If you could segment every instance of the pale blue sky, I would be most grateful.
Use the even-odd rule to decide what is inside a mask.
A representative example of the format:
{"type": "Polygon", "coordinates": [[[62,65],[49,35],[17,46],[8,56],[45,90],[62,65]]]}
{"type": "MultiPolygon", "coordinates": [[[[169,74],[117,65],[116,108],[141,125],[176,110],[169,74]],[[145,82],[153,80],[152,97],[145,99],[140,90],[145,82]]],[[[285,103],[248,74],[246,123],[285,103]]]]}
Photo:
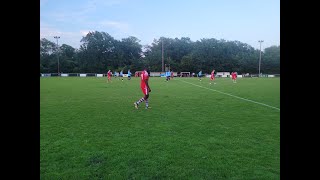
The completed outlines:
{"type": "Polygon", "coordinates": [[[255,48],[259,48],[258,40],[263,39],[262,49],[275,45],[280,45],[280,0],[40,0],[40,38],[44,38],[56,42],[53,36],[60,36],[59,44],[67,44],[76,48],[80,48],[80,40],[87,32],[96,30],[106,32],[116,39],[120,40],[130,36],[134,36],[141,40],[140,44],[144,45],[151,44],[154,38],[158,38],[162,36],[172,38],[189,37],[192,41],[196,41],[202,38],[212,38],[229,40],[231,41],[236,40],[247,43],[255,48]]]}

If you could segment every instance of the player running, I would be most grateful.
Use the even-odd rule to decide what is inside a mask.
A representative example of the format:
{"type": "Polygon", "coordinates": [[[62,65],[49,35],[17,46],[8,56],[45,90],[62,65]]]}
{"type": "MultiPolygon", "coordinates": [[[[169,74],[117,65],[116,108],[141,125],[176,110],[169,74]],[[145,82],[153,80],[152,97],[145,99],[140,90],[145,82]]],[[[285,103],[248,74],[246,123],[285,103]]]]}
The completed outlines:
{"type": "Polygon", "coordinates": [[[138,108],[140,103],[144,101],[145,101],[146,107],[147,110],[149,108],[148,103],[149,94],[151,91],[149,84],[148,83],[149,77],[146,67],[142,72],[140,78],[141,76],[141,81],[140,86],[142,91],[144,95],[145,96],[141,98],[141,99],[136,102],[134,102],[134,105],[137,110],[138,108]]]}
{"type": "Polygon", "coordinates": [[[237,75],[235,72],[232,72],[231,76],[232,75],[233,84],[234,83],[236,83],[237,75]]]}
{"type": "MultiPolygon", "coordinates": [[[[213,69],[211,73],[211,74],[210,81],[211,79],[210,85],[211,83],[211,82],[215,80],[215,75],[214,74],[215,70],[213,69]]],[[[216,84],[215,82],[214,84],[216,84]]]]}
{"type": "Polygon", "coordinates": [[[123,70],[121,70],[120,73],[121,80],[123,81],[123,70]]]}
{"type": "Polygon", "coordinates": [[[107,80],[108,83],[112,81],[111,80],[112,73],[110,69],[107,73],[108,81],[107,80]]]}
{"type": "Polygon", "coordinates": [[[201,82],[202,71],[199,71],[198,76],[198,77],[201,82]]]}
{"type": "Polygon", "coordinates": [[[132,79],[131,78],[131,73],[129,68],[128,73],[128,80],[132,79]]]}
{"type": "Polygon", "coordinates": [[[167,83],[169,79],[170,81],[170,71],[166,71],[165,73],[166,77],[166,78],[167,83]]]}

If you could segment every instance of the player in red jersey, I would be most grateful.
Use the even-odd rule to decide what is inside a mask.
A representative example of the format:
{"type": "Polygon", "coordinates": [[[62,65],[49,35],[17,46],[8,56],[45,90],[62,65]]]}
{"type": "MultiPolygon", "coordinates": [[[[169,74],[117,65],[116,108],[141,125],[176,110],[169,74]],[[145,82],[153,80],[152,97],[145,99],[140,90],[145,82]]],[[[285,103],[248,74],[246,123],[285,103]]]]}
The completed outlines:
{"type": "Polygon", "coordinates": [[[171,73],[171,79],[173,79],[174,75],[172,70],[171,73]]]}
{"type": "Polygon", "coordinates": [[[108,83],[112,81],[111,80],[112,73],[110,69],[107,73],[108,81],[107,80],[108,83]]]}
{"type": "Polygon", "coordinates": [[[232,74],[232,79],[234,83],[236,83],[237,75],[235,72],[232,72],[231,76],[232,74]]]}
{"type": "Polygon", "coordinates": [[[149,94],[151,91],[149,84],[148,83],[149,77],[146,67],[142,72],[140,76],[141,77],[141,81],[140,86],[142,91],[144,95],[145,96],[141,98],[141,99],[136,102],[134,102],[134,105],[137,110],[138,108],[140,103],[144,101],[145,101],[146,107],[147,110],[149,108],[148,103],[149,94]]]}
{"type": "MultiPolygon", "coordinates": [[[[211,80],[210,85],[211,83],[211,82],[215,80],[215,78],[214,74],[215,70],[212,70],[210,80],[211,80]]],[[[214,84],[216,84],[215,82],[214,84]]]]}

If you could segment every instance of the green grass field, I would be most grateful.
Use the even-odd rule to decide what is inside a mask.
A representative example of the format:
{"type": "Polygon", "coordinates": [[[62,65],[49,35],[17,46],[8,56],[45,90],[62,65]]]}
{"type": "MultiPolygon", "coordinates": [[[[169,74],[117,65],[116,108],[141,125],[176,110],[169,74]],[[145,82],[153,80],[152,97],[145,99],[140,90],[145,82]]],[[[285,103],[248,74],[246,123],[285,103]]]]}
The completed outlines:
{"type": "Polygon", "coordinates": [[[149,83],[152,90],[150,94],[149,105],[152,109],[145,109],[145,103],[141,104],[139,109],[134,109],[133,102],[143,97],[140,87],[140,80],[136,78],[122,81],[114,78],[112,83],[106,83],[106,78],[86,77],[51,77],[49,78],[40,78],[40,179],[212,179],[280,179],[280,78],[238,78],[237,83],[232,83],[231,79],[225,78],[216,79],[216,84],[209,84],[209,78],[204,78],[201,82],[196,78],[175,78],[167,82],[162,78],[150,78],[149,83]],[[242,98],[252,100],[253,102],[227,95],[222,93],[227,93],[242,98]],[[271,107],[265,106],[257,103],[263,103],[271,107]]]}

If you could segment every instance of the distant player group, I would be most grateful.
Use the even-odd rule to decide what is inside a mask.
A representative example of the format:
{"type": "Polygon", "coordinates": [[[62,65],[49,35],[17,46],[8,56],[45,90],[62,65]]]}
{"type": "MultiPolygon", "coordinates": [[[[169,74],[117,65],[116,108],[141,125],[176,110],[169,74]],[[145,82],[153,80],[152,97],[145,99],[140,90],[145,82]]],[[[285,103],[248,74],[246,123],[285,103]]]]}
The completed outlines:
{"type": "MultiPolygon", "coordinates": [[[[108,81],[107,80],[108,83],[111,82],[112,73],[110,69],[107,73],[108,81]]],[[[127,76],[128,80],[132,79],[131,78],[131,73],[129,68],[127,76]]],[[[119,75],[118,73],[119,79],[120,77],[123,82],[123,71],[120,71],[119,75]]],[[[117,73],[115,72],[114,76],[117,76],[117,73]]]]}
{"type": "MultiPolygon", "coordinates": [[[[145,102],[145,109],[149,109],[149,94],[151,91],[151,89],[148,82],[149,80],[149,74],[146,67],[141,73],[140,76],[141,81],[140,82],[140,86],[141,90],[144,95],[144,96],[137,101],[133,103],[135,108],[138,109],[140,104],[140,103],[145,102]]],[[[213,81],[215,85],[216,83],[214,82],[215,78],[215,70],[212,70],[210,78],[210,83],[211,85],[213,81]]],[[[166,72],[166,81],[170,80],[170,78],[173,78],[173,72],[171,71],[172,72],[168,71],[170,72],[166,72]]],[[[237,76],[236,72],[232,72],[231,75],[231,76],[233,83],[236,83],[237,76]]],[[[111,80],[112,73],[110,69],[107,73],[108,83],[112,81],[111,80]]],[[[201,82],[202,72],[202,71],[201,71],[197,74],[199,79],[201,82]]],[[[122,70],[119,74],[119,78],[120,76],[122,81],[123,81],[123,72],[122,70]]],[[[128,71],[128,80],[132,79],[131,78],[131,73],[129,69],[128,71]]],[[[135,77],[138,77],[138,75],[136,72],[135,77]]]]}
{"type": "MultiPolygon", "coordinates": [[[[210,78],[210,83],[208,84],[212,84],[213,81],[215,85],[216,83],[214,81],[215,79],[215,73],[214,75],[215,71],[216,70],[212,70],[210,78]]],[[[237,75],[237,73],[236,72],[232,72],[231,75],[232,80],[235,84],[236,83],[237,75]]],[[[202,73],[202,71],[198,71],[200,72],[197,74],[200,81],[201,81],[202,73]]]]}

